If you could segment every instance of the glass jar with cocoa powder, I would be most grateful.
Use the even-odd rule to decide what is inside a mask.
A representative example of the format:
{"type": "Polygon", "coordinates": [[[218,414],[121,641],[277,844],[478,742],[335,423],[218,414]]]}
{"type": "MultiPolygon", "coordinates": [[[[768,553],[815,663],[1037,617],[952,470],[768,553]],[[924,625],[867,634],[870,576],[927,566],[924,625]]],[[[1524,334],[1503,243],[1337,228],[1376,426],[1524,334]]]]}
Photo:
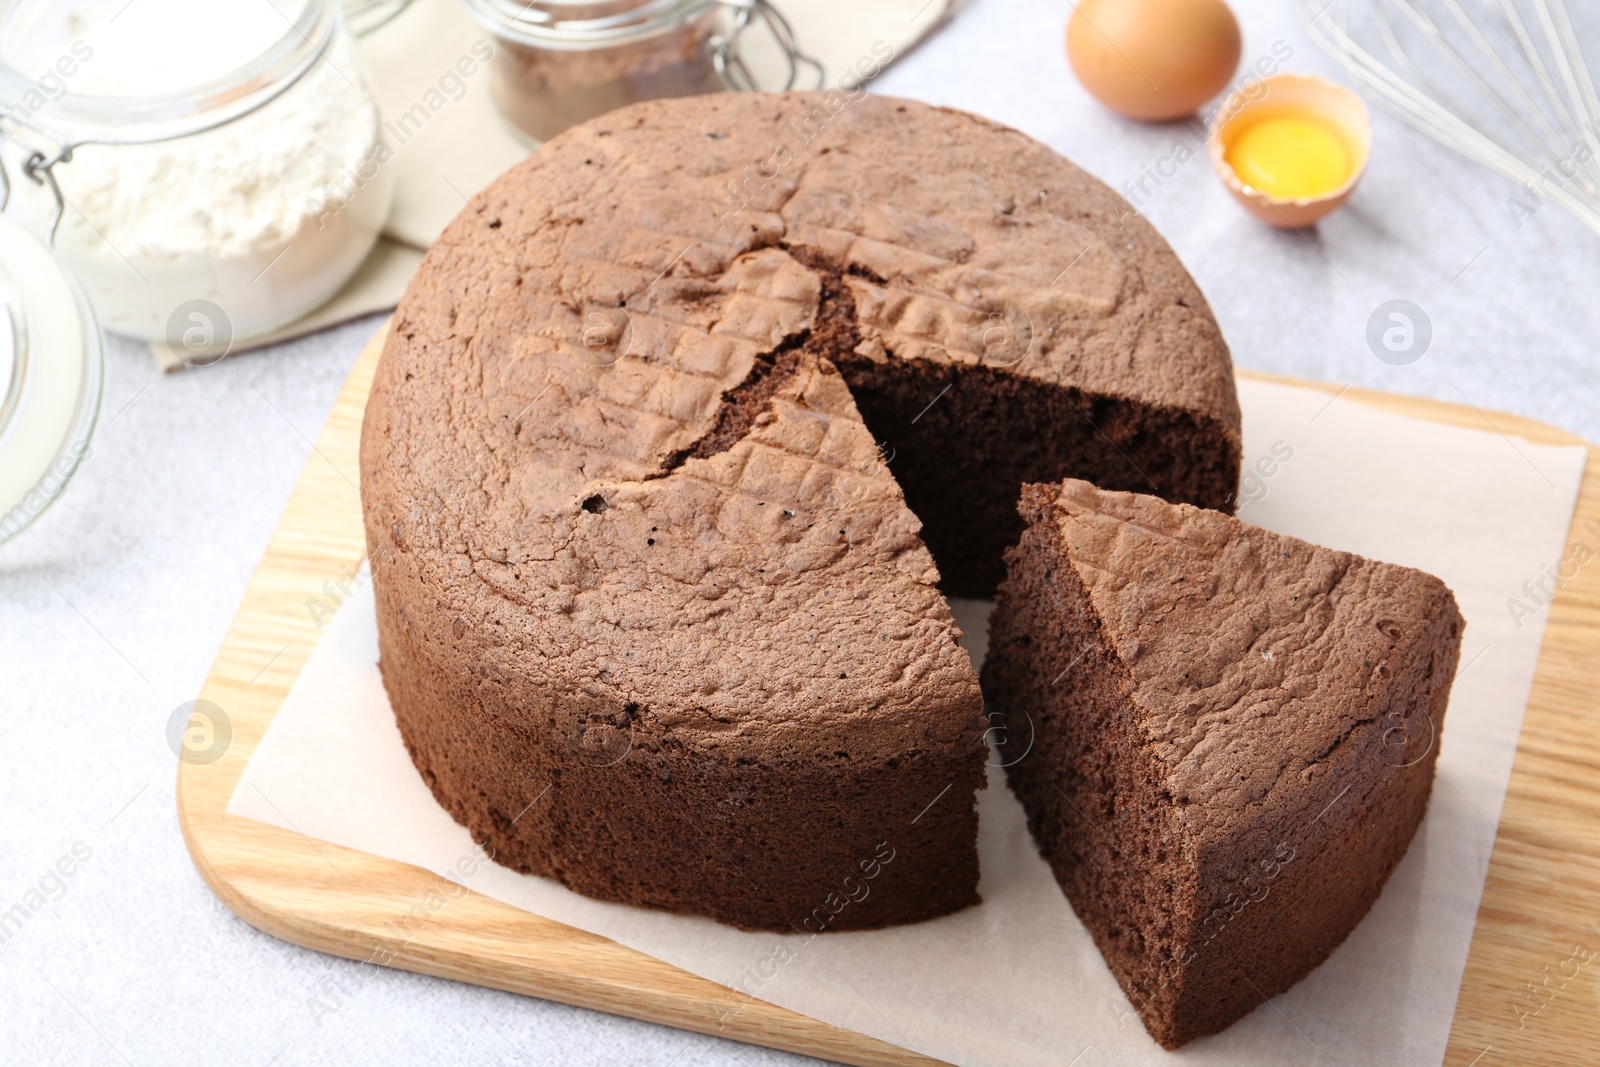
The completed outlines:
{"type": "Polygon", "coordinates": [[[522,136],[538,143],[578,123],[638,101],[758,87],[740,56],[741,39],[746,29],[761,23],[770,32],[785,60],[787,76],[767,89],[794,88],[804,72],[813,72],[819,85],[822,68],[802,53],[786,20],[764,0],[462,0],[471,15],[497,37],[501,45],[491,65],[492,92],[500,112],[522,136]]]}

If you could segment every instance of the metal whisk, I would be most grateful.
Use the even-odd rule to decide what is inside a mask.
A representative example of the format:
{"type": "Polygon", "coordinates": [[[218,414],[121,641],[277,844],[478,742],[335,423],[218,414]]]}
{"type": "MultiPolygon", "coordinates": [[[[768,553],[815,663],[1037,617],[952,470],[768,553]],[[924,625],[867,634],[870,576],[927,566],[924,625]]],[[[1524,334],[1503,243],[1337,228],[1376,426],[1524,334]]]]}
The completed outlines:
{"type": "Polygon", "coordinates": [[[1600,99],[1564,0],[1300,0],[1304,22],[1318,45],[1342,63],[1381,107],[1450,148],[1519,184],[1523,194],[1507,203],[1532,215],[1546,201],[1559,204],[1600,234],[1600,99]]]}

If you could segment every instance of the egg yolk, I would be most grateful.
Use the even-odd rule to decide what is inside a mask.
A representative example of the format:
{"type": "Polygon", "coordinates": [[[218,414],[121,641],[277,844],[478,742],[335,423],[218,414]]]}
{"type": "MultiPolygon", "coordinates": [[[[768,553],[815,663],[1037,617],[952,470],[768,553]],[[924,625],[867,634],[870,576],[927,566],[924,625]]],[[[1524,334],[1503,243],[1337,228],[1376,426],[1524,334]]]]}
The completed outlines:
{"type": "Polygon", "coordinates": [[[1226,160],[1242,181],[1264,194],[1275,199],[1303,199],[1330,192],[1345,182],[1350,172],[1350,159],[1344,143],[1326,124],[1314,118],[1295,116],[1281,116],[1264,119],[1246,128],[1226,151],[1226,160]]]}

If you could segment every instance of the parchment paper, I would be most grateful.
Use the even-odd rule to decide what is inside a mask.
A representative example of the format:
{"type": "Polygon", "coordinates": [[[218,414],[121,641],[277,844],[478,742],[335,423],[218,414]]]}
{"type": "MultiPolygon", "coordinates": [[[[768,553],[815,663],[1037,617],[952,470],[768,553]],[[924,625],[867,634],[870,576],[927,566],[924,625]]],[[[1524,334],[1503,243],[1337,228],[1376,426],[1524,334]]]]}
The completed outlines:
{"type": "MultiPolygon", "coordinates": [[[[981,905],[945,919],[892,930],[804,937],[739,932],[709,921],[590,901],[543,880],[485,864],[466,883],[477,892],[607,937],[716,981],[821,1020],[961,1065],[1027,1064],[1423,1065],[1441,1063],[1539,647],[1545,612],[1515,621],[1506,603],[1562,554],[1586,452],[1389,415],[1322,392],[1244,380],[1245,458],[1242,517],[1272,529],[1432,571],[1450,583],[1470,624],[1439,752],[1438,778],[1425,824],[1371,913],[1322,968],[1227,1031],[1168,1054],[1150,1040],[1031,843],[1020,809],[996,769],[980,802],[981,905]]],[[[377,670],[371,589],[364,581],[338,612],[251,760],[229,807],[230,812],[445,874],[474,847],[467,833],[437,806],[404,752],[377,670]]],[[[973,657],[982,657],[985,603],[957,603],[973,657]]]]}

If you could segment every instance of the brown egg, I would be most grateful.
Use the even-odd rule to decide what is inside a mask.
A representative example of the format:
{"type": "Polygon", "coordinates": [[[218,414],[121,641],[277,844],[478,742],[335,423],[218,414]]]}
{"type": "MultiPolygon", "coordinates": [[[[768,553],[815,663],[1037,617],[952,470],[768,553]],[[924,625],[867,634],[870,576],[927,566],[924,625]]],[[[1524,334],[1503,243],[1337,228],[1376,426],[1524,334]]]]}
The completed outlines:
{"type": "Polygon", "coordinates": [[[1189,115],[1228,86],[1237,68],[1242,48],[1240,27],[1224,0],[1079,0],[1067,26],[1066,45],[1070,65],[1084,88],[1105,106],[1126,116],[1144,120],[1167,120],[1189,115]]]}

